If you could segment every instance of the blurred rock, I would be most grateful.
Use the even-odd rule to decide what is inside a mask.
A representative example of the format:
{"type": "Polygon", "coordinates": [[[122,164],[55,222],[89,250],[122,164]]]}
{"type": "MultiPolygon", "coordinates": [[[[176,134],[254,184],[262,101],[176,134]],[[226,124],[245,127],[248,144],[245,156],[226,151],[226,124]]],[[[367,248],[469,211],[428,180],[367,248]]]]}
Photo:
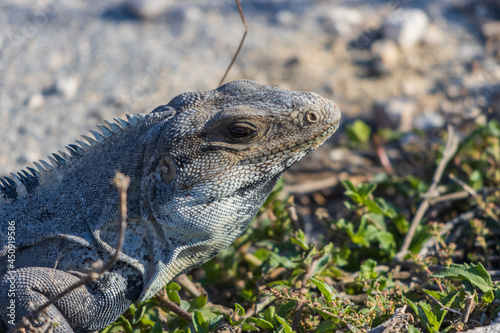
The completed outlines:
{"type": "Polygon", "coordinates": [[[45,99],[43,95],[39,93],[38,93],[29,97],[26,102],[26,106],[30,109],[37,109],[41,107],[45,104],[45,99]]]}
{"type": "Polygon", "coordinates": [[[423,42],[424,42],[429,45],[433,46],[437,46],[443,44],[445,37],[444,33],[443,32],[438,26],[434,24],[430,24],[427,28],[423,37],[423,42]]]}
{"type": "Polygon", "coordinates": [[[76,95],[80,82],[80,81],[79,77],[75,76],[66,76],[68,77],[63,77],[58,79],[55,83],[52,90],[56,93],[64,96],[67,100],[71,99],[76,95]]]}
{"type": "Polygon", "coordinates": [[[382,39],[384,40],[379,40],[373,43],[371,49],[372,55],[376,61],[380,61],[382,65],[388,68],[392,68],[396,66],[400,58],[400,52],[396,43],[392,40],[382,39]]]}
{"type": "Polygon", "coordinates": [[[427,15],[422,10],[416,9],[403,9],[393,12],[383,26],[382,32],[384,37],[395,41],[402,49],[409,49],[419,43],[426,33],[429,22],[427,15]]]}
{"type": "Polygon", "coordinates": [[[296,18],[295,14],[288,10],[281,10],[276,13],[275,18],[276,22],[281,25],[287,26],[291,25],[297,21],[297,16],[296,18]]]}
{"type": "Polygon", "coordinates": [[[327,32],[334,33],[342,37],[346,37],[350,36],[353,32],[355,27],[363,22],[363,16],[361,12],[357,10],[352,8],[342,7],[333,7],[322,15],[320,16],[320,20],[324,28],[327,32]]]}
{"type": "Polygon", "coordinates": [[[420,114],[416,116],[415,115],[414,124],[415,128],[426,131],[435,128],[439,128],[443,127],[445,123],[445,119],[444,118],[441,114],[432,112],[428,112],[426,113],[420,114]]]}
{"type": "Polygon", "coordinates": [[[398,98],[385,102],[375,103],[373,110],[373,121],[380,127],[388,127],[392,129],[396,129],[402,131],[410,131],[413,127],[414,116],[417,109],[416,101],[406,98],[398,98]]]}
{"type": "Polygon", "coordinates": [[[465,89],[460,85],[451,83],[449,86],[447,86],[445,90],[447,98],[451,100],[456,100],[461,97],[464,93],[465,89]]]}
{"type": "Polygon", "coordinates": [[[485,38],[490,38],[495,37],[500,35],[500,21],[495,21],[491,22],[488,22],[482,25],[481,29],[483,34],[485,38]]]}
{"type": "Polygon", "coordinates": [[[381,59],[384,63],[384,64],[392,66],[392,65],[396,65],[398,61],[400,56],[400,52],[395,41],[383,39],[375,42],[372,46],[372,55],[381,59]]]}
{"type": "Polygon", "coordinates": [[[126,0],[124,4],[126,9],[131,13],[139,18],[149,20],[154,19],[160,16],[165,14],[168,9],[172,6],[173,2],[169,0],[126,0]]]}

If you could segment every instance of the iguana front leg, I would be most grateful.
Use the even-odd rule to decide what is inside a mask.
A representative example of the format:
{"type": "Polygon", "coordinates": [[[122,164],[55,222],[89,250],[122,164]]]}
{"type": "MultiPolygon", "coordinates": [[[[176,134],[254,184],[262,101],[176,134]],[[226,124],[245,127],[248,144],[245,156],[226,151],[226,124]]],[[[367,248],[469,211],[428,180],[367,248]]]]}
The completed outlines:
{"type": "MultiPolygon", "coordinates": [[[[56,324],[53,332],[83,332],[94,331],[106,326],[114,321],[130,306],[131,302],[126,296],[127,281],[121,276],[115,273],[107,273],[100,279],[76,289],[47,308],[45,315],[56,324]]],[[[42,304],[68,287],[79,281],[80,278],[69,273],[55,269],[42,267],[27,267],[8,272],[0,279],[0,305],[3,309],[7,309],[14,303],[14,311],[1,311],[2,320],[9,328],[31,312],[30,301],[35,307],[42,304]]]]}

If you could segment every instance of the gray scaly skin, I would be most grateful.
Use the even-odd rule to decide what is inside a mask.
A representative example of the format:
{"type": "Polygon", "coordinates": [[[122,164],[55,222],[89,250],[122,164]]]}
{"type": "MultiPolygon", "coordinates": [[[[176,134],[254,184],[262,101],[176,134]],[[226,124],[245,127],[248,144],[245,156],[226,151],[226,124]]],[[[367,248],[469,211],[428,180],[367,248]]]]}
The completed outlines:
{"type": "Polygon", "coordinates": [[[117,170],[131,177],[128,193],[128,216],[125,242],[117,264],[100,279],[79,288],[56,302],[46,313],[57,325],[54,332],[84,332],[102,329],[114,321],[134,302],[142,302],[152,297],[167,283],[178,275],[211,259],[232,243],[247,227],[284,171],[320,145],[336,131],[340,118],[340,111],[333,102],[311,92],[294,92],[270,87],[248,80],[229,82],[215,90],[186,93],[180,95],[146,115],[128,116],[128,121],[117,119],[106,127],[100,125],[101,133],[93,132],[96,139],[88,138],[89,144],[79,141],[67,148],[71,156],[61,153],[49,158],[53,166],[45,162],[35,163],[38,170],[30,168],[0,182],[0,253],[0,311],[4,329],[30,312],[30,304],[41,304],[75,282],[99,260],[106,262],[113,253],[117,238],[120,217],[118,192],[111,182],[117,170]],[[15,230],[15,242],[9,243],[8,230],[15,230]],[[12,301],[15,305],[15,319],[8,308],[12,301]],[[9,261],[10,253],[15,253],[15,262],[9,261]]]}

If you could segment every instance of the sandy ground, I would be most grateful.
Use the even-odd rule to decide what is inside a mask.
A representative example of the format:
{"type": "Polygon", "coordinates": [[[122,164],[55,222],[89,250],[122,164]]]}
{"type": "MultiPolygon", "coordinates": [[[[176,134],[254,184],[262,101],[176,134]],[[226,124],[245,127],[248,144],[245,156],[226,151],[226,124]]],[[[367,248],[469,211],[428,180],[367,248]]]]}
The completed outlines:
{"type": "MultiPolygon", "coordinates": [[[[244,30],[236,6],[232,0],[202,1],[169,1],[155,18],[139,18],[121,1],[76,0],[36,1],[3,0],[0,4],[0,120],[0,176],[15,171],[62,148],[105,119],[124,117],[125,113],[146,113],[182,92],[216,88],[238,44],[244,30]]],[[[500,11],[496,1],[415,1],[241,0],[250,31],[241,54],[227,80],[246,78],[287,89],[314,91],[337,102],[343,112],[344,125],[361,118],[375,125],[384,125],[379,113],[388,114],[393,126],[428,130],[449,123],[485,122],[488,118],[499,117],[499,93],[500,72],[498,47],[500,11]],[[411,34],[396,40],[385,30],[389,22],[403,17],[401,10],[420,9],[426,17],[426,24],[409,23],[410,30],[425,29],[415,42],[411,34]]],[[[327,158],[338,159],[334,154],[326,154],[327,158]]]]}

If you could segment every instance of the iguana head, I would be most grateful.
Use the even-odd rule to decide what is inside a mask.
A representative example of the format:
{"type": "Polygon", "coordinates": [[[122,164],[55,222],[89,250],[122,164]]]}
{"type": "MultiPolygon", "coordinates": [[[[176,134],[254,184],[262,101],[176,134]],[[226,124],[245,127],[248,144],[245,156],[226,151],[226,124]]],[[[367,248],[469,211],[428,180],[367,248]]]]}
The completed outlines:
{"type": "Polygon", "coordinates": [[[228,83],[212,91],[185,93],[174,98],[167,106],[175,109],[175,115],[171,120],[165,140],[166,152],[164,159],[160,160],[157,171],[161,173],[160,179],[173,191],[184,196],[192,196],[199,200],[204,199],[211,200],[230,195],[239,190],[248,189],[253,185],[275,180],[288,168],[307,154],[315,149],[334,133],[338,127],[340,118],[340,110],[333,102],[314,93],[306,92],[294,92],[266,86],[250,80],[240,80],[228,83]]]}
{"type": "Polygon", "coordinates": [[[246,228],[271,191],[283,172],[330,137],[339,126],[340,112],[337,106],[331,101],[311,92],[294,92],[270,87],[248,80],[229,82],[215,90],[180,94],[167,105],[152,112],[159,117],[165,112],[171,116],[163,128],[155,147],[157,154],[146,169],[142,188],[146,189],[141,206],[142,219],[152,221],[163,232],[165,240],[157,240],[158,245],[154,273],[146,278],[146,288],[141,296],[141,301],[150,297],[166,283],[177,275],[212,258],[235,240],[246,228]]]}

